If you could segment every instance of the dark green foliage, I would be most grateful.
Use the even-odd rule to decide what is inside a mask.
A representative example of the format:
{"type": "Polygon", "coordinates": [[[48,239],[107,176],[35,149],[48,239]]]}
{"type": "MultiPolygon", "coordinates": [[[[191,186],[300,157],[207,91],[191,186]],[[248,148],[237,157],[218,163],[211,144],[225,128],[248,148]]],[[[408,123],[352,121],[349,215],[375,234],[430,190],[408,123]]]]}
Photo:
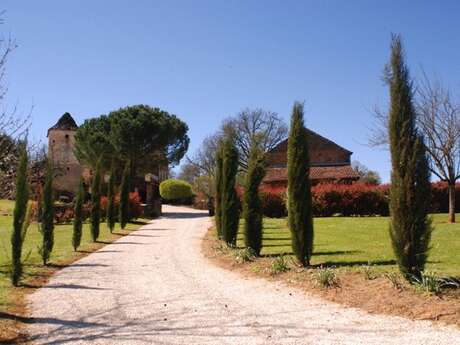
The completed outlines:
{"type": "Polygon", "coordinates": [[[103,170],[109,170],[111,164],[115,163],[118,169],[123,169],[124,162],[129,159],[132,163],[131,170],[132,176],[149,172],[160,164],[177,163],[183,156],[187,150],[189,143],[189,139],[187,135],[188,126],[174,115],[160,109],[144,105],[137,105],[118,109],[106,115],[102,115],[97,118],[86,120],[78,130],[75,137],[76,155],[79,160],[94,168],[96,162],[100,162],[103,170]]]}
{"type": "Polygon", "coordinates": [[[390,213],[391,217],[390,234],[394,251],[400,270],[407,279],[419,277],[425,266],[432,230],[431,221],[428,217],[430,202],[430,174],[423,139],[416,129],[416,114],[414,109],[412,83],[410,79],[408,69],[405,63],[401,40],[399,36],[393,36],[391,46],[391,61],[386,70],[386,79],[390,88],[389,136],[392,167],[390,194],[390,213]]]}
{"type": "Polygon", "coordinates": [[[20,158],[16,181],[16,196],[14,212],[13,231],[11,240],[12,248],[12,267],[11,278],[13,286],[17,286],[22,275],[22,264],[21,260],[22,250],[22,246],[27,228],[23,227],[26,220],[29,194],[29,188],[27,179],[28,161],[28,157],[25,145],[23,146],[20,158]]]}
{"type": "Polygon", "coordinates": [[[169,179],[162,182],[159,187],[160,195],[163,199],[169,200],[173,200],[190,198],[193,196],[192,187],[188,182],[182,180],[174,179],[169,179]]]}
{"type": "Polygon", "coordinates": [[[109,177],[107,196],[108,201],[107,206],[107,216],[106,214],[107,225],[111,233],[114,230],[116,221],[115,208],[115,170],[114,165],[112,165],[112,169],[110,173],[110,179],[109,177]]]}
{"type": "Polygon", "coordinates": [[[120,189],[120,196],[119,217],[121,229],[124,229],[129,220],[129,202],[130,180],[130,165],[129,160],[126,164],[123,174],[122,181],[120,189]]]}
{"type": "Polygon", "coordinates": [[[309,265],[313,249],[313,234],[312,201],[311,188],[309,176],[309,161],[308,136],[304,123],[304,115],[303,104],[296,102],[293,107],[288,144],[288,218],[292,241],[292,249],[298,260],[304,266],[309,265]]]}
{"type": "Polygon", "coordinates": [[[86,120],[84,122],[78,129],[75,135],[75,154],[80,162],[95,169],[98,162],[104,170],[108,170],[112,161],[117,158],[114,147],[112,144],[110,135],[111,131],[111,123],[109,117],[105,115],[101,115],[100,117],[86,120]]]}
{"type": "Polygon", "coordinates": [[[222,181],[222,198],[221,203],[222,213],[221,224],[222,238],[228,245],[235,246],[238,230],[240,213],[239,206],[239,199],[235,188],[237,169],[238,171],[238,152],[234,144],[231,140],[227,139],[223,144],[223,158],[222,181]]]}
{"type": "Polygon", "coordinates": [[[219,145],[216,151],[215,160],[215,194],[216,192],[215,199],[215,220],[216,232],[218,239],[222,239],[222,209],[221,205],[222,201],[222,181],[223,157],[222,144],[219,145]]]}
{"type": "Polygon", "coordinates": [[[99,236],[100,228],[101,208],[100,201],[101,197],[100,193],[101,183],[101,166],[98,162],[96,169],[93,179],[91,189],[91,212],[90,216],[91,228],[91,234],[93,242],[97,240],[99,236]]]}
{"type": "Polygon", "coordinates": [[[83,178],[81,178],[79,186],[75,200],[74,211],[73,229],[72,244],[75,252],[80,245],[81,241],[82,234],[83,212],[83,205],[85,197],[84,183],[83,178]]]}
{"type": "Polygon", "coordinates": [[[54,209],[53,186],[53,167],[51,161],[47,160],[46,168],[45,181],[43,190],[42,213],[42,221],[41,228],[43,237],[43,241],[42,246],[40,250],[44,266],[47,264],[54,246],[54,209]]]}
{"type": "Polygon", "coordinates": [[[137,105],[135,106],[129,106],[112,112],[108,115],[111,125],[111,131],[110,135],[112,144],[122,159],[131,161],[132,176],[136,176],[136,173],[141,173],[148,172],[152,165],[156,166],[159,162],[177,164],[186,152],[189,144],[189,139],[187,135],[188,126],[174,115],[160,109],[151,107],[146,105],[137,105]]]}
{"type": "Polygon", "coordinates": [[[249,157],[248,168],[247,172],[243,206],[244,207],[243,214],[245,222],[245,246],[252,249],[258,257],[262,247],[263,211],[262,204],[259,192],[259,187],[265,174],[265,162],[263,153],[256,149],[253,149],[249,157]]]}

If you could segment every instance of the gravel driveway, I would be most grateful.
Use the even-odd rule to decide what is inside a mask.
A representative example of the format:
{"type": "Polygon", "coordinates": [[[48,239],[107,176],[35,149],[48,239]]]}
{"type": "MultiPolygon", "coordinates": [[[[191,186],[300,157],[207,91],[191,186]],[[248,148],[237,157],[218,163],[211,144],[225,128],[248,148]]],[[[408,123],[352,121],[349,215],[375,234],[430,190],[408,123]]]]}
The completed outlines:
{"type": "Polygon", "coordinates": [[[428,322],[415,322],[395,317],[375,316],[353,309],[346,308],[309,296],[295,289],[279,284],[256,279],[249,280],[234,273],[214,266],[200,254],[200,241],[210,223],[210,219],[202,212],[180,207],[166,206],[164,217],[80,260],[56,274],[45,287],[30,296],[30,309],[36,321],[29,329],[33,342],[39,344],[209,344],[217,345],[226,344],[248,345],[253,344],[437,344],[460,344],[460,331],[452,327],[434,326],[428,322]]]}

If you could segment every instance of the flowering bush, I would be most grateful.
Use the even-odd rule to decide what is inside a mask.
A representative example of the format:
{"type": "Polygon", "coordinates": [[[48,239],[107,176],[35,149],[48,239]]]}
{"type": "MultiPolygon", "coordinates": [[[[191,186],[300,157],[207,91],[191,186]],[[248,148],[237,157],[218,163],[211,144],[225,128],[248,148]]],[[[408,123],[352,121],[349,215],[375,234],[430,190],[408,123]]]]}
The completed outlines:
{"type": "MultiPolygon", "coordinates": [[[[130,219],[134,219],[139,218],[142,214],[142,209],[140,196],[137,192],[133,192],[129,194],[129,211],[130,219]]],[[[101,216],[105,219],[107,212],[108,198],[105,196],[101,196],[101,216]]],[[[119,194],[115,196],[115,213],[118,218],[118,211],[120,202],[120,198],[119,194]]]]}
{"type": "MultiPolygon", "coordinates": [[[[312,203],[314,216],[328,216],[337,215],[350,216],[357,215],[361,216],[366,215],[388,215],[388,186],[373,186],[361,184],[350,185],[330,184],[324,184],[312,187],[312,203]]],[[[284,217],[287,215],[286,204],[286,189],[281,186],[269,187],[271,186],[263,186],[261,190],[264,213],[265,216],[272,217],[284,217]]]]}

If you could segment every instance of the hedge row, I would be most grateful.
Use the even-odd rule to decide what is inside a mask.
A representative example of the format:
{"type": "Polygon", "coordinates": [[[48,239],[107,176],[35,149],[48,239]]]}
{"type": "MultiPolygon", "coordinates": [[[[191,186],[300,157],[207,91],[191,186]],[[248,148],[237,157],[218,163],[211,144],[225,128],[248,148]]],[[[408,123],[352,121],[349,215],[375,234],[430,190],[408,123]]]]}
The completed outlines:
{"type": "MultiPolygon", "coordinates": [[[[313,206],[313,212],[315,217],[320,217],[336,215],[349,216],[371,216],[376,215],[387,216],[389,212],[388,206],[389,200],[389,185],[374,186],[359,184],[349,185],[325,184],[323,185],[318,185],[312,188],[313,206]]],[[[261,189],[264,212],[265,216],[272,217],[283,217],[287,216],[286,205],[286,190],[278,187],[274,188],[266,188],[261,189]]],[[[432,183],[431,208],[431,213],[444,213],[448,212],[448,195],[447,184],[440,182],[432,183]]],[[[456,211],[460,213],[460,184],[456,185],[456,197],[458,201],[456,205],[456,211]]]]}
{"type": "MultiPolygon", "coordinates": [[[[55,210],[55,223],[60,224],[70,223],[74,217],[74,206],[71,202],[70,204],[57,204],[54,206],[55,210]]],[[[142,214],[142,209],[140,197],[137,191],[129,194],[129,201],[130,219],[134,219],[139,218],[142,214]]],[[[105,217],[107,212],[107,208],[108,200],[106,196],[101,196],[101,220],[105,222],[105,217]]],[[[91,205],[89,201],[83,205],[83,219],[85,220],[89,217],[90,213],[91,205]]],[[[118,209],[120,201],[119,195],[115,196],[115,202],[116,214],[118,217],[118,209]]],[[[34,203],[34,212],[36,215],[36,203],[34,203]]]]}

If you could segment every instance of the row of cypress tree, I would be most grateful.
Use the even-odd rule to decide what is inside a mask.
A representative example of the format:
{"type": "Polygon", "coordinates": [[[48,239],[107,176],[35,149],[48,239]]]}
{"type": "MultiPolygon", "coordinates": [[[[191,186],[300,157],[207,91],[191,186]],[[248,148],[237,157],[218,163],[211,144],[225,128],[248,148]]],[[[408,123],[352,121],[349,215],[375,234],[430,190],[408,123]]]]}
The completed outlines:
{"type": "MultiPolygon", "coordinates": [[[[97,164],[91,187],[90,231],[93,242],[97,241],[100,233],[101,213],[101,184],[102,176],[100,164],[97,164]]],[[[74,205],[74,216],[73,227],[72,246],[76,252],[81,243],[83,220],[83,206],[85,198],[85,191],[83,178],[81,178],[74,205]]],[[[122,181],[120,187],[119,221],[121,229],[125,228],[129,220],[129,202],[130,180],[130,163],[127,162],[123,172],[122,181]]],[[[112,164],[107,189],[107,198],[108,200],[106,218],[107,226],[112,234],[116,224],[115,193],[116,175],[115,166],[112,164]]]]}
{"type": "MultiPolygon", "coordinates": [[[[430,201],[430,174],[424,139],[417,129],[416,122],[416,113],[413,101],[413,88],[408,69],[404,60],[404,53],[400,36],[395,34],[392,38],[390,63],[385,68],[385,78],[390,90],[390,103],[388,129],[392,167],[390,195],[390,235],[394,253],[400,270],[406,279],[410,281],[422,275],[427,259],[432,230],[431,220],[428,216],[430,201]]],[[[295,102],[292,113],[288,143],[288,223],[291,234],[293,252],[301,265],[305,266],[309,265],[313,250],[314,233],[313,228],[311,189],[309,175],[309,159],[308,136],[304,124],[304,113],[303,104],[295,102]]],[[[235,246],[239,219],[238,199],[235,190],[235,180],[238,156],[236,148],[230,139],[226,139],[217,150],[216,161],[216,207],[215,222],[218,236],[230,245],[235,246]]],[[[265,173],[263,155],[255,146],[252,150],[246,177],[243,210],[245,222],[245,246],[252,249],[256,255],[260,255],[262,244],[262,216],[261,203],[258,190],[265,173]]]]}
{"type": "MultiPolygon", "coordinates": [[[[28,155],[25,142],[22,146],[16,180],[16,195],[13,219],[13,230],[11,239],[12,253],[11,281],[14,286],[18,286],[23,272],[22,257],[22,249],[26,234],[32,218],[32,205],[29,200],[30,186],[28,179],[28,155]]],[[[39,222],[39,229],[42,235],[42,243],[39,250],[44,265],[48,264],[54,245],[54,206],[53,183],[54,170],[51,161],[47,160],[44,183],[41,195],[37,203],[37,215],[39,222]]],[[[100,194],[101,176],[100,165],[98,165],[93,180],[92,185],[90,227],[93,241],[97,241],[99,235],[101,214],[100,201],[100,194]]],[[[72,241],[72,246],[76,251],[81,244],[83,220],[83,206],[85,199],[84,179],[81,178],[75,199],[72,241]]],[[[121,185],[120,208],[119,220],[123,230],[129,219],[129,209],[130,171],[128,162],[124,171],[121,185]]],[[[107,225],[111,232],[114,230],[116,220],[115,209],[115,172],[112,168],[108,185],[107,225]]]]}
{"type": "MultiPolygon", "coordinates": [[[[300,264],[305,265],[309,264],[313,246],[313,230],[311,193],[309,178],[309,159],[307,134],[303,121],[303,104],[296,102],[293,108],[288,145],[288,198],[289,226],[292,236],[292,248],[300,264]]],[[[215,214],[216,230],[218,237],[231,246],[235,246],[238,232],[240,206],[235,186],[238,169],[238,152],[231,138],[227,138],[220,143],[215,157],[216,167],[215,177],[216,187],[216,205],[215,214]]],[[[261,151],[256,142],[251,149],[245,181],[245,189],[243,199],[244,235],[245,246],[251,249],[254,254],[259,256],[262,248],[263,224],[263,218],[262,205],[259,193],[259,187],[265,175],[265,154],[261,151]]]]}

